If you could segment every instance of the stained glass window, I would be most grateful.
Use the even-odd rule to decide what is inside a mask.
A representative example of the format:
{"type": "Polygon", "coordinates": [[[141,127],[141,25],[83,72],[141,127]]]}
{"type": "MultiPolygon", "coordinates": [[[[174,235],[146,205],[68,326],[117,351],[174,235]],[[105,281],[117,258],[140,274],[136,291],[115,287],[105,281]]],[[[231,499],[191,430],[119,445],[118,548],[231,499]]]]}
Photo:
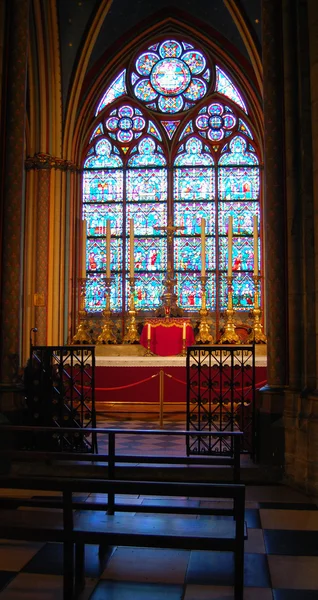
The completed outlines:
{"type": "MultiPolygon", "coordinates": [[[[228,71],[214,63],[209,53],[191,42],[175,36],[157,41],[141,49],[113,79],[96,103],[95,119],[87,136],[88,143],[83,168],[83,217],[87,222],[86,269],[86,309],[91,313],[98,313],[105,307],[106,249],[106,222],[110,221],[111,310],[120,315],[127,311],[130,291],[130,266],[133,261],[135,278],[135,303],[138,311],[152,314],[161,304],[168,259],[173,266],[178,305],[189,315],[197,313],[201,306],[201,219],[205,218],[207,294],[207,306],[215,315],[227,305],[228,234],[229,217],[233,216],[233,304],[238,311],[248,311],[254,303],[253,271],[254,262],[253,218],[256,214],[260,224],[260,169],[252,119],[249,115],[248,102],[228,71]],[[134,222],[134,256],[130,256],[129,233],[131,218],[134,222]],[[177,227],[172,240],[167,238],[167,223],[177,227]]],[[[258,259],[261,267],[261,245],[259,240],[258,259]]]]}

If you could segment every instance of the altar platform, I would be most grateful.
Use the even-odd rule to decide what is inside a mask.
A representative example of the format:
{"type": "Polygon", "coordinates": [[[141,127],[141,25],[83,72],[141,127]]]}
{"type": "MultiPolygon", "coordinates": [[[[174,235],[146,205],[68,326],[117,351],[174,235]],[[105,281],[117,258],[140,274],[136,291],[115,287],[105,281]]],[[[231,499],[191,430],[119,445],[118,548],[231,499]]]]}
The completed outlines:
{"type": "MultiPolygon", "coordinates": [[[[165,412],[186,412],[186,356],[146,356],[146,349],[137,343],[136,345],[110,345],[96,346],[96,363],[95,398],[97,412],[109,411],[114,412],[156,412],[161,415],[165,412]]],[[[255,373],[256,389],[266,384],[267,378],[267,366],[266,345],[257,345],[256,349],[255,364],[255,373]]]]}

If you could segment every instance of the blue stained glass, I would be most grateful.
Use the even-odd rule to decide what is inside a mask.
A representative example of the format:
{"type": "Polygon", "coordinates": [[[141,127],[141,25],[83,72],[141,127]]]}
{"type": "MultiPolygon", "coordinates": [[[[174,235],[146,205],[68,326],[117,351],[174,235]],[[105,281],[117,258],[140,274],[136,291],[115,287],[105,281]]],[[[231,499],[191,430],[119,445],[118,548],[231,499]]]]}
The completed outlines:
{"type": "Polygon", "coordinates": [[[245,122],[241,119],[239,119],[239,131],[246,134],[247,135],[252,139],[253,139],[253,136],[250,129],[245,122]]]}
{"type": "Polygon", "coordinates": [[[156,150],[156,145],[154,141],[150,138],[144,138],[138,145],[138,154],[129,159],[128,164],[129,167],[148,166],[152,165],[155,166],[165,165],[166,163],[164,156],[159,156],[156,150]]]}
{"type": "Polygon", "coordinates": [[[163,112],[168,113],[176,113],[182,110],[182,109],[184,102],[182,96],[171,97],[161,96],[159,98],[158,105],[159,109],[163,112]]]}
{"type": "Polygon", "coordinates": [[[149,121],[148,126],[147,133],[152,135],[158,139],[160,141],[162,141],[162,139],[161,135],[158,130],[158,129],[155,124],[151,121],[149,121]]]}
{"type": "MultiPolygon", "coordinates": [[[[106,306],[106,295],[105,274],[88,274],[86,281],[86,302],[85,306],[87,311],[90,313],[97,313],[103,311],[106,306]]],[[[121,274],[114,274],[112,277],[110,304],[111,310],[117,312],[121,310],[122,303],[121,296],[121,274]]]]}
{"type": "Polygon", "coordinates": [[[204,97],[206,93],[207,89],[207,87],[204,81],[199,79],[193,78],[189,86],[185,92],[184,93],[184,97],[188,99],[196,101],[204,97]]]}
{"type": "Polygon", "coordinates": [[[126,77],[126,69],[124,69],[117,77],[109,87],[102,98],[97,108],[95,115],[96,117],[103,109],[103,108],[112,102],[117,98],[127,93],[126,85],[125,81],[126,77]]]}
{"type": "MultiPolygon", "coordinates": [[[[174,245],[175,259],[175,267],[176,271],[201,271],[201,242],[200,237],[195,238],[185,237],[175,239],[174,245]]],[[[214,238],[206,238],[206,268],[210,270],[215,268],[215,243],[214,238]]]]}
{"type": "MultiPolygon", "coordinates": [[[[136,274],[139,271],[152,271],[165,270],[167,265],[166,242],[165,238],[142,238],[136,237],[134,247],[134,261],[136,274]]],[[[129,258],[127,253],[126,260],[126,266],[129,267],[129,258]]]]}
{"type": "Polygon", "coordinates": [[[157,92],[155,91],[150,82],[148,79],[143,79],[139,81],[138,82],[134,87],[134,91],[136,98],[145,102],[148,102],[154,99],[158,96],[157,92]]]}
{"type": "Polygon", "coordinates": [[[258,223],[260,219],[259,202],[244,202],[228,201],[219,203],[219,211],[218,228],[221,235],[227,234],[228,222],[229,215],[233,215],[233,235],[253,235],[253,216],[258,215],[258,223]]]}
{"type": "Polygon", "coordinates": [[[193,125],[192,121],[189,121],[182,131],[180,136],[180,140],[184,138],[186,136],[193,133],[193,125]]]}
{"type": "Polygon", "coordinates": [[[131,76],[131,82],[133,86],[134,86],[134,85],[139,78],[139,76],[134,73],[132,73],[131,76]]]}
{"type": "MultiPolygon", "coordinates": [[[[254,266],[253,237],[233,237],[232,256],[232,267],[233,273],[235,272],[239,273],[242,271],[252,271],[254,266]]],[[[228,266],[228,241],[227,237],[219,237],[219,265],[221,270],[227,270],[228,266]]]]}
{"type": "Polygon", "coordinates": [[[136,62],[136,69],[140,75],[145,76],[145,75],[149,75],[153,66],[157,63],[159,59],[158,54],[151,52],[146,52],[139,56],[139,57],[136,62]]]}
{"type": "Polygon", "coordinates": [[[239,106],[243,109],[246,114],[248,112],[245,104],[237,88],[232,81],[229,76],[224,73],[217,65],[216,68],[216,76],[215,91],[216,91],[228,97],[239,106]]]}
{"type": "MultiPolygon", "coordinates": [[[[199,274],[185,274],[177,273],[176,276],[177,282],[176,287],[177,301],[179,306],[183,309],[190,312],[196,312],[200,311],[202,298],[200,277],[199,274]]],[[[209,279],[206,290],[207,294],[207,307],[211,309],[215,309],[215,277],[213,274],[209,279]]]]}
{"type": "Polygon", "coordinates": [[[219,198],[223,200],[240,200],[257,199],[259,192],[259,170],[256,168],[247,167],[243,169],[242,167],[222,168],[219,172],[219,198]]]}
{"type": "Polygon", "coordinates": [[[83,177],[83,198],[84,202],[115,202],[122,201],[123,193],[123,174],[121,170],[113,171],[102,170],[104,171],[85,171],[83,177]]]}
{"type": "MultiPolygon", "coordinates": [[[[106,271],[106,244],[105,237],[99,239],[93,238],[89,238],[87,244],[87,271],[106,271]]],[[[111,237],[110,251],[111,259],[111,271],[116,271],[120,270],[122,262],[122,240],[117,238],[111,237]]]]}
{"type": "MultiPolygon", "coordinates": [[[[135,305],[137,310],[153,310],[159,307],[162,303],[160,298],[163,292],[163,273],[147,272],[149,273],[140,273],[136,276],[135,297],[135,305]]],[[[128,307],[128,299],[130,290],[129,281],[127,281],[127,287],[128,291],[126,303],[126,311],[128,307]]]]}
{"type": "Polygon", "coordinates": [[[193,137],[185,143],[185,152],[177,157],[175,161],[175,166],[188,165],[213,165],[213,159],[211,155],[206,153],[202,153],[202,143],[198,138],[193,137]]]}
{"type": "Polygon", "coordinates": [[[177,129],[180,123],[180,121],[161,121],[161,123],[165,130],[167,134],[169,139],[171,140],[177,129]]]}
{"type": "Polygon", "coordinates": [[[161,57],[180,57],[182,53],[182,47],[180,43],[174,40],[168,40],[161,44],[159,48],[159,53],[161,57]]]}
{"type": "MultiPolygon", "coordinates": [[[[249,310],[254,307],[254,283],[251,275],[246,273],[240,274],[235,274],[234,272],[232,285],[233,287],[233,305],[236,311],[244,311],[249,310]]],[[[227,285],[226,276],[222,274],[220,281],[220,304],[221,310],[226,309],[227,305],[228,290],[227,285]]]]}
{"type": "Polygon", "coordinates": [[[106,236],[106,220],[110,220],[111,226],[111,234],[114,235],[121,236],[122,232],[123,219],[122,212],[122,207],[121,203],[116,204],[112,203],[102,204],[84,204],[83,211],[83,218],[87,220],[87,233],[89,237],[106,236]]]}
{"type": "Polygon", "coordinates": [[[135,233],[141,236],[162,236],[162,231],[154,229],[154,227],[163,226],[166,222],[166,217],[167,211],[165,203],[159,203],[155,204],[147,202],[143,204],[139,203],[127,203],[127,215],[126,226],[128,231],[128,224],[130,219],[134,219],[135,233]]]}
{"type": "Polygon", "coordinates": [[[102,139],[96,143],[95,148],[95,154],[90,156],[85,160],[84,164],[84,168],[98,168],[107,167],[111,168],[122,167],[122,162],[120,158],[112,154],[112,145],[106,139],[102,139]]]}
{"type": "Polygon", "coordinates": [[[185,228],[180,232],[176,232],[176,236],[183,235],[200,235],[201,231],[201,218],[206,218],[206,235],[215,235],[215,206],[214,202],[209,203],[193,202],[178,202],[176,201],[174,205],[174,221],[176,226],[180,226],[185,228]]]}
{"type": "Polygon", "coordinates": [[[127,174],[127,201],[143,202],[147,201],[154,202],[165,202],[167,198],[167,187],[166,170],[164,169],[157,170],[153,169],[136,169],[132,170],[129,170],[127,174]]]}
{"type": "Polygon", "coordinates": [[[91,142],[94,138],[103,134],[104,132],[103,128],[103,124],[101,123],[99,123],[97,127],[96,126],[90,138],[89,142],[91,142]]]}
{"type": "Polygon", "coordinates": [[[200,52],[196,51],[189,51],[182,55],[182,57],[183,61],[190,67],[191,71],[193,74],[197,74],[201,73],[204,69],[206,65],[206,61],[204,57],[200,52]]]}

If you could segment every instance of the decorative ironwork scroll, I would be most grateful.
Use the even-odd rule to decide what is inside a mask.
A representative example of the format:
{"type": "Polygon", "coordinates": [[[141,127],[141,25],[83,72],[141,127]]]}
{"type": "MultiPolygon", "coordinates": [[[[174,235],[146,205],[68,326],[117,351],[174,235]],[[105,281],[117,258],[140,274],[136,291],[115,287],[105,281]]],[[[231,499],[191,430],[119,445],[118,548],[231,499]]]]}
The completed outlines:
{"type": "Polygon", "coordinates": [[[243,438],[241,446],[241,453],[250,453],[251,457],[255,455],[255,354],[254,345],[226,346],[216,345],[212,346],[196,346],[188,347],[187,356],[187,430],[193,431],[193,436],[189,436],[187,443],[187,454],[203,454],[208,455],[233,453],[233,438],[204,437],[195,435],[195,431],[220,432],[243,430],[243,438]]]}
{"type": "Polygon", "coordinates": [[[59,428],[68,427],[74,427],[74,433],[64,434],[59,433],[35,435],[32,440],[32,447],[37,449],[42,448],[58,451],[91,452],[97,451],[96,434],[85,435],[85,428],[96,427],[95,401],[94,397],[95,387],[95,346],[71,346],[32,346],[30,359],[25,371],[26,398],[28,409],[28,424],[59,428]]]}

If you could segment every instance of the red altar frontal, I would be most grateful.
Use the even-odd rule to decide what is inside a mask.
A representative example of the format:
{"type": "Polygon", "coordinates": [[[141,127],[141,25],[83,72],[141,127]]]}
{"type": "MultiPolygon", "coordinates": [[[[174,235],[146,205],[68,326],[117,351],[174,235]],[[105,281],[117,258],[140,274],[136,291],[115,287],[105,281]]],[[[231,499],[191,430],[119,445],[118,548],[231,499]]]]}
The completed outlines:
{"type": "MultiPolygon", "coordinates": [[[[104,403],[108,405],[126,404],[127,408],[148,403],[158,405],[163,402],[164,406],[175,404],[186,405],[186,357],[127,357],[120,356],[102,357],[96,357],[96,387],[95,398],[97,403],[104,403]]],[[[266,384],[266,358],[261,360],[256,358],[256,367],[255,371],[256,389],[266,384]]]]}
{"type": "Polygon", "coordinates": [[[147,320],[143,328],[140,339],[140,343],[154,354],[160,356],[178,356],[188,346],[193,345],[195,340],[192,325],[190,319],[176,318],[156,318],[147,320]]]}

